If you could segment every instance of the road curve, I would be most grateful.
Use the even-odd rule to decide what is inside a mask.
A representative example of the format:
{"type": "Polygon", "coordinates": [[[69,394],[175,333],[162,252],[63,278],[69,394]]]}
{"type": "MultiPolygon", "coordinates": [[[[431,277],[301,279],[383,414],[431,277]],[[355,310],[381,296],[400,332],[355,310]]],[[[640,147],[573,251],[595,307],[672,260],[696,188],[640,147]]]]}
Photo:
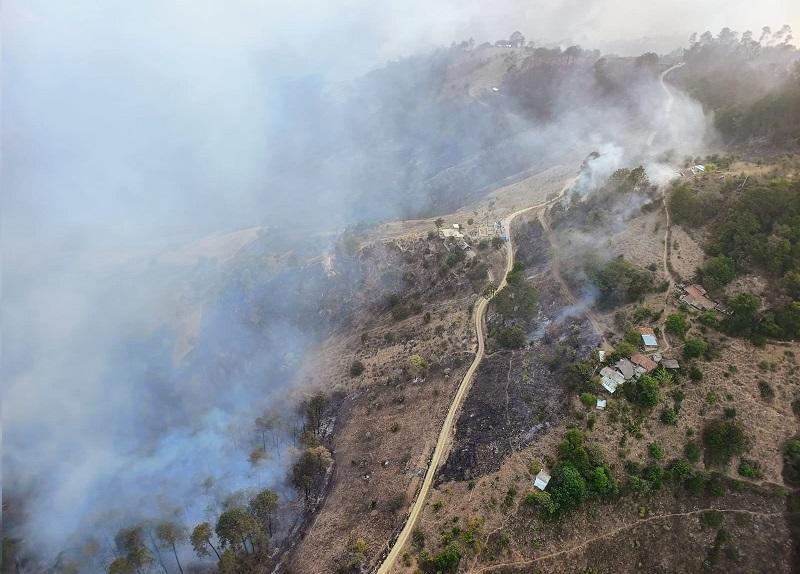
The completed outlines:
{"type": "MultiPolygon", "coordinates": [[[[677,64],[676,64],[665,70],[660,74],[659,79],[660,84],[667,97],[664,106],[664,121],[669,117],[674,101],[674,96],[667,86],[665,80],[666,76],[674,70],[683,66],[686,63],[682,62],[677,64]]],[[[657,129],[650,133],[647,142],[647,147],[651,147],[659,130],[657,129]]]]}
{"type": "MultiPolygon", "coordinates": [[[[449,449],[451,436],[455,421],[464,399],[468,393],[474,378],[475,373],[484,355],[485,347],[484,318],[490,300],[481,295],[474,309],[474,321],[478,342],[478,349],[470,366],[458,388],[449,408],[441,430],[421,487],[408,515],[404,526],[386,557],[377,570],[377,574],[388,574],[408,541],[415,524],[423,509],[437,470],[449,449]]],[[[502,224],[508,235],[506,269],[503,278],[497,287],[498,293],[507,283],[507,277],[513,267],[514,260],[511,233],[511,223],[517,216],[532,210],[546,207],[559,200],[572,185],[576,178],[571,178],[564,185],[557,196],[543,202],[515,211],[502,220],[502,224]]]]}

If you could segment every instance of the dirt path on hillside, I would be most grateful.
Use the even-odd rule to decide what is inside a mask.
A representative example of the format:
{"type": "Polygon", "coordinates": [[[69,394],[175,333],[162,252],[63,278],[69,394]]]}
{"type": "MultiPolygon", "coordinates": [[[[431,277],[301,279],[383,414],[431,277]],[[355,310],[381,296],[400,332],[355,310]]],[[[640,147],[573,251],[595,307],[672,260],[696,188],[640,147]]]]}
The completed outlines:
{"type": "MultiPolygon", "coordinates": [[[[384,560],[376,570],[378,574],[389,574],[409,539],[415,524],[425,506],[425,501],[430,490],[436,473],[440,465],[446,458],[451,442],[454,425],[463,403],[471,387],[475,373],[485,353],[485,316],[490,299],[481,296],[476,305],[473,315],[478,344],[475,357],[458,388],[448,411],[433,452],[421,487],[413,504],[403,527],[384,560]]],[[[516,211],[502,219],[502,224],[508,236],[506,269],[503,277],[496,290],[498,293],[507,283],[507,277],[514,265],[514,252],[511,225],[514,219],[521,214],[537,209],[545,209],[560,199],[567,190],[573,185],[575,178],[570,178],[561,189],[558,195],[546,201],[516,211]]]]}
{"type": "Polygon", "coordinates": [[[502,568],[510,568],[528,566],[545,560],[572,553],[586,547],[595,542],[607,539],[627,530],[634,529],[646,523],[673,517],[686,517],[710,511],[716,511],[722,513],[745,514],[750,516],[767,517],[775,517],[784,515],[784,512],[760,512],[742,509],[705,508],[685,512],[656,515],[623,525],[564,549],[546,554],[527,560],[503,563],[487,566],[474,571],[474,574],[480,574],[493,571],[502,568]]]}

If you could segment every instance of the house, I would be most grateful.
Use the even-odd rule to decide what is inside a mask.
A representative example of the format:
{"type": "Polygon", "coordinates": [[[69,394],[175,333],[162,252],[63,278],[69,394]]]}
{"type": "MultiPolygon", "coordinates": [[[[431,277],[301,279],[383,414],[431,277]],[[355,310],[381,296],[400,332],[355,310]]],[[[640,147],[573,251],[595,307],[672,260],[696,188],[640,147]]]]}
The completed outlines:
{"type": "Polygon", "coordinates": [[[649,327],[639,327],[639,331],[642,339],[642,343],[645,351],[647,352],[654,351],[658,351],[658,343],[653,329],[649,327]]]}
{"type": "Polygon", "coordinates": [[[607,399],[597,399],[596,404],[596,409],[601,411],[605,409],[607,403],[607,399]]]}
{"type": "Polygon", "coordinates": [[[617,370],[624,376],[624,380],[628,380],[634,377],[636,374],[635,368],[632,362],[628,359],[622,358],[614,365],[617,370]]]}
{"type": "Polygon", "coordinates": [[[598,358],[599,362],[605,362],[605,351],[603,350],[598,350],[598,358]]]}
{"type": "Polygon", "coordinates": [[[463,234],[456,229],[441,228],[443,229],[439,229],[439,237],[443,239],[449,238],[451,237],[459,239],[463,239],[463,234]]]}
{"type": "Polygon", "coordinates": [[[623,375],[610,367],[605,367],[600,371],[601,379],[601,384],[609,393],[613,394],[618,386],[624,383],[625,379],[623,375]]]}
{"type": "Polygon", "coordinates": [[[495,42],[495,47],[504,48],[511,48],[513,47],[513,43],[511,41],[507,40],[499,40],[495,42]]]}
{"type": "Polygon", "coordinates": [[[649,357],[640,353],[634,353],[630,358],[631,363],[633,363],[637,369],[641,369],[644,374],[653,370],[659,365],[649,357]]]}
{"type": "Polygon", "coordinates": [[[705,173],[705,169],[704,165],[702,165],[698,164],[698,165],[693,166],[690,170],[692,174],[696,174],[705,173]]]}
{"type": "Polygon", "coordinates": [[[683,302],[699,310],[713,310],[717,305],[717,303],[709,299],[706,295],[706,291],[700,284],[694,284],[684,288],[684,292],[679,299],[683,302]]]}
{"type": "Polygon", "coordinates": [[[536,476],[534,480],[534,487],[542,491],[544,491],[551,478],[551,477],[545,470],[541,470],[536,476]]]}
{"type": "Polygon", "coordinates": [[[661,362],[661,364],[664,368],[669,369],[679,369],[679,364],[677,360],[673,359],[664,358],[661,362]]]}

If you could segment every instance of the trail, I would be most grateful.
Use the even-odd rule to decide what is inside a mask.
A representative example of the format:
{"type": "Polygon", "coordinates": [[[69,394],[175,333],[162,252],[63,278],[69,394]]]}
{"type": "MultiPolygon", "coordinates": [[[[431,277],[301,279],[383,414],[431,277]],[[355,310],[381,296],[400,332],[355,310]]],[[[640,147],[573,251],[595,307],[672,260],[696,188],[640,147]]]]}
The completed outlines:
{"type": "Polygon", "coordinates": [[[612,537],[622,532],[653,521],[674,517],[684,517],[711,511],[716,511],[722,513],[733,513],[746,514],[751,516],[768,517],[782,516],[785,512],[774,512],[770,513],[739,509],[704,508],[680,513],[670,513],[653,516],[620,526],[614,529],[588,539],[562,550],[553,552],[527,560],[489,565],[474,571],[474,574],[479,574],[503,568],[510,568],[526,566],[545,560],[577,551],[595,542],[612,537]]]}
{"type": "MultiPolygon", "coordinates": [[[[415,525],[423,509],[435,475],[449,449],[454,424],[463,402],[471,387],[475,373],[485,353],[485,330],[484,319],[490,300],[482,296],[477,302],[474,312],[474,323],[478,341],[478,347],[474,359],[459,386],[452,401],[443,424],[423,481],[403,527],[386,557],[377,570],[377,574],[388,574],[391,570],[409,539],[415,525]]],[[[514,261],[514,253],[511,232],[511,224],[516,217],[532,210],[544,208],[558,201],[572,185],[576,178],[571,178],[564,185],[557,196],[545,201],[513,212],[501,221],[508,237],[506,244],[507,254],[506,269],[503,277],[495,292],[502,290],[507,284],[507,278],[513,267],[514,261]]]]}
{"type": "MultiPolygon", "coordinates": [[[[671,235],[671,222],[670,215],[666,199],[666,191],[661,198],[666,220],[666,226],[664,238],[664,245],[662,257],[663,270],[668,279],[668,287],[665,298],[664,304],[666,309],[675,284],[675,281],[669,264],[671,235]]],[[[662,73],[659,78],[661,86],[667,97],[664,110],[665,112],[664,120],[668,120],[674,101],[674,97],[672,93],[669,89],[665,81],[667,75],[674,70],[684,65],[684,63],[679,63],[669,68],[662,73]]],[[[666,326],[667,314],[664,312],[661,317],[660,328],[664,345],[663,351],[667,351],[671,350],[671,345],[668,337],[666,333],[666,326]]],[[[651,133],[648,139],[648,147],[651,146],[658,130],[651,133]]]]}

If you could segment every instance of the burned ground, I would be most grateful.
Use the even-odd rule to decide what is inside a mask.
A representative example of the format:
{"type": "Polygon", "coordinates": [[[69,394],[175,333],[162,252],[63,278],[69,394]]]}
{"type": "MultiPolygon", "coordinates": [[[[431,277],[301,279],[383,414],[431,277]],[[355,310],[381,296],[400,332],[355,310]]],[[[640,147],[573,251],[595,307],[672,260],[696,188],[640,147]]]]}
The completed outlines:
{"type": "MultiPolygon", "coordinates": [[[[558,285],[548,273],[541,273],[549,261],[547,241],[538,220],[521,224],[515,231],[515,252],[519,262],[529,265],[540,273],[527,280],[536,288],[539,295],[539,313],[532,331],[528,335],[529,344],[519,350],[499,350],[487,355],[478,368],[473,385],[460,413],[452,448],[439,477],[439,482],[469,480],[498,470],[507,456],[533,443],[545,431],[562,420],[568,408],[568,390],[562,383],[564,373],[576,358],[588,355],[597,341],[587,320],[568,305],[558,285]]],[[[524,273],[530,274],[527,265],[524,273]]]]}

